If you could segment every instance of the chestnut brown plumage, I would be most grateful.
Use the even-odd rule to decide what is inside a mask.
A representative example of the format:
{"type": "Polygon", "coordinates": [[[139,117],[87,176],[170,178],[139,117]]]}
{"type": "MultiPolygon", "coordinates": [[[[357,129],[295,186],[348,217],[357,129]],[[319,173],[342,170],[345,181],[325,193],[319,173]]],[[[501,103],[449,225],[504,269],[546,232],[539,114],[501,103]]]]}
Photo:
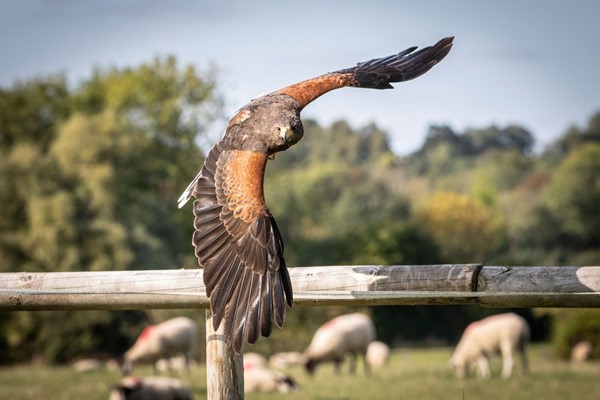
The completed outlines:
{"type": "Polygon", "coordinates": [[[183,206],[192,196],[196,198],[193,206],[195,231],[193,238],[195,253],[204,271],[204,281],[210,302],[215,331],[224,321],[224,341],[239,353],[244,342],[255,343],[260,336],[270,336],[273,320],[279,328],[284,325],[286,302],[291,308],[293,300],[292,286],[283,255],[283,241],[276,223],[265,203],[263,188],[264,174],[267,160],[277,152],[285,150],[299,141],[304,136],[300,113],[305,106],[326,92],[346,86],[379,89],[393,88],[392,83],[413,79],[425,73],[445,57],[452,47],[453,38],[444,38],[433,46],[417,50],[413,47],[394,55],[359,63],[354,67],[333,72],[292,85],[253,100],[238,111],[230,121],[223,137],[210,151],[201,170],[179,199],[179,207],[183,206]]]}

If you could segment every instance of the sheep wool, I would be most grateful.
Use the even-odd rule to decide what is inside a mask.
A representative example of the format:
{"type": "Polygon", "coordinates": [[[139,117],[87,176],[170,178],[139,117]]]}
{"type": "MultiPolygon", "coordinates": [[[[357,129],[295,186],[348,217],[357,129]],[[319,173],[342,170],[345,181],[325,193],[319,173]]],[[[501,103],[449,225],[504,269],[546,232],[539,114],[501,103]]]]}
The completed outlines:
{"type": "Polygon", "coordinates": [[[157,325],[148,327],[144,329],[133,346],[124,355],[123,372],[130,373],[134,363],[146,362],[150,363],[156,368],[157,361],[161,359],[169,359],[178,356],[184,356],[186,368],[189,368],[189,363],[195,349],[198,331],[196,323],[191,319],[184,317],[177,317],[163,322],[157,325]]]}
{"type": "Polygon", "coordinates": [[[520,351],[523,371],[527,372],[526,346],[529,340],[530,332],[527,322],[521,317],[514,313],[496,315],[474,322],[467,326],[452,356],[451,361],[456,370],[457,376],[461,379],[466,378],[470,365],[476,363],[478,376],[488,379],[491,375],[488,359],[489,355],[500,352],[503,360],[502,377],[506,379],[511,376],[514,364],[513,355],[515,351],[520,351]]]}
{"type": "MultiPolygon", "coordinates": [[[[375,338],[375,329],[371,318],[366,315],[359,313],[354,313],[337,317],[327,322],[316,331],[310,344],[304,353],[306,361],[305,365],[306,371],[312,374],[318,364],[325,362],[333,362],[335,366],[336,372],[339,372],[340,366],[346,356],[351,355],[350,373],[355,372],[356,359],[358,355],[362,355],[363,360],[366,355],[368,346],[375,338]]],[[[365,361],[365,372],[368,373],[368,366],[365,361]]]]}

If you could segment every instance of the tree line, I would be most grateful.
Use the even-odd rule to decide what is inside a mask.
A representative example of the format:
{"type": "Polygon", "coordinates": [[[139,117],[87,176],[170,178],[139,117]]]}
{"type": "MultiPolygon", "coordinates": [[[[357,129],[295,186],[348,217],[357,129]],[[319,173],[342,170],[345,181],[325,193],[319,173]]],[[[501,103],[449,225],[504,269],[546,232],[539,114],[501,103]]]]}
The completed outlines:
{"type": "MultiPolygon", "coordinates": [[[[572,127],[539,154],[533,152],[535,135],[520,126],[492,126],[458,132],[447,126],[431,126],[421,149],[405,157],[392,152],[387,133],[373,124],[355,128],[343,120],[326,127],[307,119],[304,140],[268,164],[265,198],[284,236],[286,260],[290,266],[346,264],[424,264],[473,262],[524,265],[597,264],[600,257],[600,180],[600,111],[582,127],[572,127]]],[[[191,205],[178,211],[175,200],[202,165],[214,120],[222,116],[223,98],[219,91],[216,71],[198,71],[190,66],[181,67],[171,56],[130,68],[95,69],[90,77],[72,86],[60,75],[31,79],[0,90],[0,272],[160,269],[197,266],[190,240],[193,231],[191,205]]],[[[165,311],[0,313],[0,352],[6,355],[0,362],[15,362],[40,357],[49,362],[63,362],[86,353],[119,354],[144,324],[168,315],[165,311]]],[[[454,341],[468,321],[486,313],[472,307],[427,307],[379,307],[371,310],[381,338],[393,344],[428,338],[435,341],[454,341]],[[436,328],[444,322],[444,333],[436,328]]],[[[304,347],[317,325],[341,310],[297,308],[288,314],[287,328],[260,344],[268,350],[304,347]]],[[[532,323],[540,323],[540,336],[547,332],[544,320],[523,309],[532,323]]],[[[201,323],[203,312],[190,312],[201,323]]]]}

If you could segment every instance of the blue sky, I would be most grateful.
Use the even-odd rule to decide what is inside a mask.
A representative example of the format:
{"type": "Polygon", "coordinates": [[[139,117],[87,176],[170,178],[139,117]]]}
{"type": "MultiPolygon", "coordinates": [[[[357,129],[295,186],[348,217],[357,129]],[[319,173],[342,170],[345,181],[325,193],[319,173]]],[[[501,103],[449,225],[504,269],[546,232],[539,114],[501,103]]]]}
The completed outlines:
{"type": "MultiPolygon", "coordinates": [[[[584,125],[593,113],[600,110],[600,54],[599,1],[436,1],[341,1],[308,0],[292,2],[226,0],[222,1],[64,0],[0,0],[0,85],[4,87],[37,76],[64,71],[73,83],[89,75],[94,66],[135,66],[158,55],[174,54],[182,63],[191,63],[203,69],[214,63],[219,69],[220,87],[226,98],[228,116],[252,98],[301,80],[353,65],[357,62],[394,53],[414,45],[427,46],[446,36],[455,36],[455,45],[449,56],[429,73],[413,81],[396,85],[396,90],[380,91],[346,88],[324,95],[304,110],[303,115],[325,124],[344,118],[357,127],[373,121],[389,132],[394,150],[404,154],[419,148],[430,124],[447,124],[459,131],[469,127],[516,123],[532,130],[541,148],[561,134],[572,124],[584,125]]],[[[222,131],[224,123],[214,128],[222,131]]]]}

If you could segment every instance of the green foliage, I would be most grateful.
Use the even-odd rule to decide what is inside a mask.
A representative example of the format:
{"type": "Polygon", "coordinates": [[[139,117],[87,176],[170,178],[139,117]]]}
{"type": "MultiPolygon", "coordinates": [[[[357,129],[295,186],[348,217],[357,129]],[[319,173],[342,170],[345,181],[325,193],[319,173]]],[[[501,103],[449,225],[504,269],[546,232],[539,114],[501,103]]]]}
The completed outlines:
{"type": "Polygon", "coordinates": [[[57,127],[69,115],[71,108],[71,97],[66,85],[65,78],[61,76],[54,76],[16,84],[12,89],[0,88],[0,157],[7,149],[22,143],[29,143],[44,151],[52,143],[57,127]]]}
{"type": "MultiPolygon", "coordinates": [[[[198,144],[206,134],[208,126],[219,113],[221,101],[215,90],[214,74],[210,71],[200,78],[192,67],[181,69],[174,58],[170,57],[132,68],[97,70],[90,78],[69,91],[61,77],[33,81],[0,91],[0,209],[4,210],[0,224],[0,268],[4,271],[40,271],[111,270],[168,268],[193,259],[193,250],[189,243],[193,228],[188,205],[187,214],[177,209],[176,199],[202,165],[203,153],[198,144]]],[[[50,362],[63,362],[76,355],[96,350],[120,351],[118,342],[106,342],[122,314],[106,312],[80,313],[63,313],[33,314],[29,323],[12,315],[5,316],[13,339],[1,341],[9,348],[0,350],[16,359],[32,356],[41,349],[41,356],[50,362]],[[25,335],[15,335],[22,328],[25,335]]],[[[116,329],[114,337],[126,337],[116,329]]]]}
{"type": "Polygon", "coordinates": [[[94,355],[105,358],[116,352],[121,353],[129,347],[132,338],[139,333],[148,319],[143,311],[68,311],[62,312],[54,311],[52,312],[30,312],[0,313],[0,337],[5,340],[5,346],[0,364],[22,361],[32,357],[52,363],[64,363],[82,355],[94,355]]]}
{"type": "Polygon", "coordinates": [[[512,262],[524,265],[561,265],[563,255],[560,249],[564,249],[564,236],[557,228],[558,222],[541,201],[540,196],[527,190],[519,190],[506,195],[503,204],[505,210],[508,241],[508,245],[512,262]]]}
{"type": "Polygon", "coordinates": [[[123,352],[127,349],[131,339],[126,335],[135,326],[139,332],[148,321],[144,313],[140,311],[67,311],[65,312],[46,312],[36,313],[34,317],[39,325],[39,330],[36,334],[35,343],[35,348],[42,350],[40,356],[45,360],[55,363],[65,363],[84,354],[95,354],[105,357],[116,351],[123,352]]]}
{"type": "Polygon", "coordinates": [[[55,161],[47,155],[42,153],[38,146],[30,143],[19,143],[6,152],[6,156],[0,160],[0,207],[6,211],[6,216],[0,223],[0,250],[1,270],[6,272],[24,269],[39,271],[65,270],[75,266],[77,249],[69,248],[76,236],[74,209],[68,181],[64,179],[55,161]]]}
{"type": "Polygon", "coordinates": [[[475,169],[474,174],[477,180],[485,182],[492,187],[498,192],[505,191],[513,188],[521,182],[531,173],[534,167],[534,160],[530,157],[518,151],[512,150],[504,151],[491,151],[479,157],[475,165],[475,169]]]}
{"type": "Polygon", "coordinates": [[[534,143],[534,139],[531,133],[520,126],[510,125],[504,128],[493,126],[484,129],[468,130],[463,135],[470,146],[474,154],[484,154],[490,151],[514,151],[525,155],[530,154],[534,143]]]}
{"type": "Polygon", "coordinates": [[[555,314],[554,327],[552,341],[554,350],[559,357],[566,359],[570,357],[573,346],[581,341],[588,341],[592,343],[593,353],[593,357],[596,359],[600,358],[600,310],[592,309],[582,309],[578,310],[566,310],[555,314]]]}
{"type": "Polygon", "coordinates": [[[341,254],[353,256],[348,263],[354,264],[375,265],[403,265],[433,264],[441,262],[439,255],[439,249],[430,237],[415,224],[411,222],[397,221],[389,221],[385,224],[382,220],[376,223],[366,224],[351,232],[342,240],[339,246],[341,254]],[[356,244],[362,244],[359,252],[356,248],[356,244]]]}
{"type": "Polygon", "coordinates": [[[545,196],[548,207],[565,232],[575,237],[580,243],[591,246],[600,246],[600,215],[599,211],[600,199],[600,144],[590,143],[577,148],[569,154],[554,172],[552,181],[548,187],[545,196]]]}
{"type": "Polygon", "coordinates": [[[570,127],[565,134],[560,137],[546,148],[541,158],[545,163],[554,166],[558,165],[561,161],[575,149],[580,146],[586,143],[600,143],[600,112],[596,112],[590,119],[586,127],[582,128],[575,126],[570,127]]]}
{"type": "Polygon", "coordinates": [[[431,126],[422,147],[409,158],[413,170],[422,175],[426,175],[433,180],[446,175],[454,173],[469,165],[474,157],[479,157],[491,152],[515,152],[522,155],[529,155],[534,145],[534,138],[532,134],[523,128],[513,125],[502,128],[492,126],[482,129],[470,129],[461,134],[456,133],[449,126],[431,126]]]}
{"type": "Polygon", "coordinates": [[[488,260],[499,248],[502,243],[502,226],[496,217],[482,204],[466,196],[448,192],[439,192],[434,194],[430,201],[420,209],[418,219],[424,229],[433,239],[435,243],[440,250],[442,259],[447,263],[483,262],[488,260]]]}
{"type": "Polygon", "coordinates": [[[598,177],[598,145],[600,121],[600,113],[596,113],[583,130],[573,127],[547,149],[544,154],[532,160],[533,164],[517,183],[503,191],[500,197],[501,212],[506,222],[508,245],[510,253],[506,261],[524,264],[556,264],[593,265],[598,263],[599,255],[599,224],[597,206],[599,201],[598,190],[600,183],[598,177]]]}

